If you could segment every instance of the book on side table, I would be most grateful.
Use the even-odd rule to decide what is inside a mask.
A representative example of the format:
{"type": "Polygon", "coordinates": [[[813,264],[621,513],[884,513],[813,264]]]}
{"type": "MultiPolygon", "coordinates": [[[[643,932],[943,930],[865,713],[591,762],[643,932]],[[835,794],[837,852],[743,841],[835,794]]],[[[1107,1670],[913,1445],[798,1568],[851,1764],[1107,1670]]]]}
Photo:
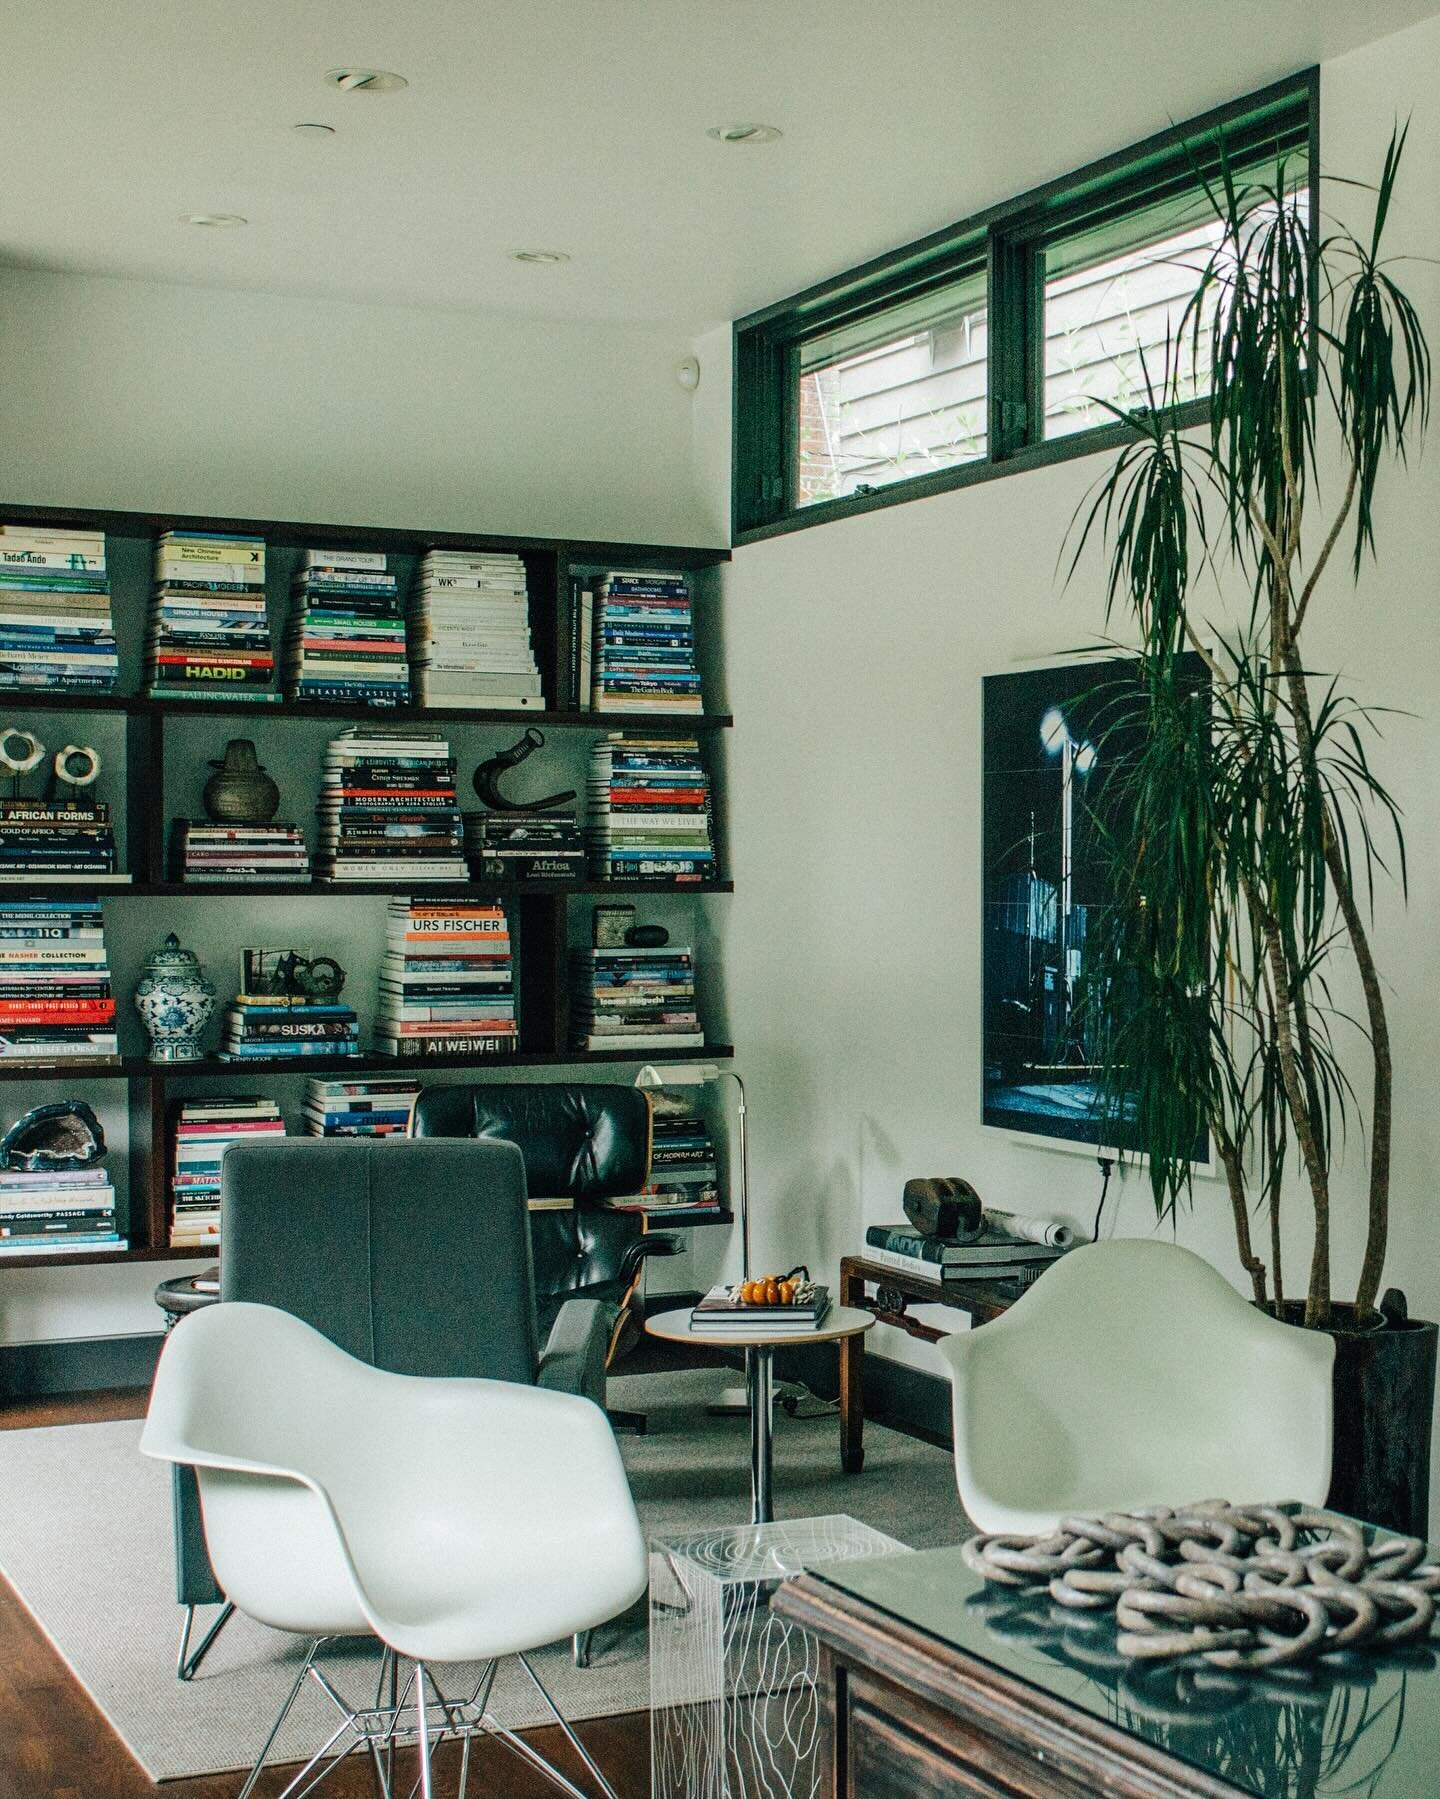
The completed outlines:
{"type": "Polygon", "coordinates": [[[737,1336],[753,1333],[803,1336],[821,1327],[832,1305],[828,1286],[805,1283],[798,1286],[791,1303],[763,1304],[747,1303],[738,1296],[738,1289],[724,1285],[714,1286],[691,1311],[691,1328],[721,1335],[732,1333],[737,1336]]]}
{"type": "Polygon", "coordinates": [[[878,1263],[932,1281],[1017,1279],[1029,1283],[1064,1252],[1059,1248],[1037,1244],[987,1224],[979,1235],[969,1240],[925,1236],[906,1226],[869,1226],[866,1231],[866,1257],[878,1263]]]}

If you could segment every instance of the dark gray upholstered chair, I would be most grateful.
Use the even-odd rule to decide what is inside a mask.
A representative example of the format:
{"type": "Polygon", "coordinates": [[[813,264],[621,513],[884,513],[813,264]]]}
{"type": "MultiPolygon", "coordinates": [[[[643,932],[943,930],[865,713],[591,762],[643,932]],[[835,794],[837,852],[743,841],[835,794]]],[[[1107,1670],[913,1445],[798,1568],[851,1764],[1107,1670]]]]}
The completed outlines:
{"type": "MultiPolygon", "coordinates": [[[[603,1405],[605,1361],[614,1309],[596,1298],[574,1300],[557,1308],[542,1350],[537,1321],[524,1159],[515,1144],[491,1140],[386,1141],[298,1138],[232,1146],[223,1157],[220,1298],[273,1305],[304,1320],[350,1354],[391,1372],[420,1376],[478,1377],[538,1384],[584,1395],[603,1405]]],[[[195,1478],[191,1469],[174,1469],[177,1598],[186,1611],[178,1672],[189,1679],[228,1615],[228,1606],[192,1655],[189,1644],[196,1606],[224,1602],[205,1549],[195,1478]]]]}
{"type": "MultiPolygon", "coordinates": [[[[650,1176],[651,1116],[648,1094],[629,1086],[576,1083],[506,1083],[425,1087],[414,1105],[411,1135],[423,1139],[460,1137],[516,1143],[524,1158],[529,1193],[536,1197],[565,1197],[574,1203],[566,1210],[533,1212],[530,1219],[537,1308],[542,1330],[575,1298],[594,1299],[608,1308],[613,1325],[606,1363],[613,1361],[647,1259],[679,1252],[676,1238],[648,1231],[643,1215],[604,1209],[604,1200],[638,1193],[650,1176]]],[[[613,1425],[643,1432],[644,1415],[611,1411],[613,1425]]]]}

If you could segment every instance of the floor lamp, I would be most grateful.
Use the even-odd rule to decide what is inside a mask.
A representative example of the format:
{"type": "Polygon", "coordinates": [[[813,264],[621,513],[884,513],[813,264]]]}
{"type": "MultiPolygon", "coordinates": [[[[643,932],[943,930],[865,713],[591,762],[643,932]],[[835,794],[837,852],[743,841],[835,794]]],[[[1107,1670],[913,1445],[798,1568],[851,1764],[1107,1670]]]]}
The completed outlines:
{"type": "MultiPolygon", "coordinates": [[[[734,1081],[738,1095],[737,1115],[739,1147],[738,1205],[741,1227],[742,1267],[741,1279],[747,1281],[752,1278],[748,1178],[747,1110],[744,1082],[737,1072],[714,1063],[696,1062],[668,1065],[646,1065],[636,1074],[635,1087],[646,1090],[712,1085],[724,1077],[734,1081]]],[[[707,1409],[713,1413],[748,1413],[748,1397],[744,1387],[726,1389],[707,1409]]]]}

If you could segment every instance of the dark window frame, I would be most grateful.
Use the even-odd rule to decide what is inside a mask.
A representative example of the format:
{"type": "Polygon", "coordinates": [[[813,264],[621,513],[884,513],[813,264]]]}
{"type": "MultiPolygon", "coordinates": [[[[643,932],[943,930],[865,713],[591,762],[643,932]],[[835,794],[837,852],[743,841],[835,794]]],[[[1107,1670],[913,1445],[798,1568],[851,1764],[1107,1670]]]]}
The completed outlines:
{"type": "MultiPolygon", "coordinates": [[[[1311,67],[738,320],[733,327],[732,538],[735,546],[1120,446],[1131,438],[1130,428],[1118,422],[1047,439],[1044,435],[1044,245],[1102,214],[1137,209],[1194,185],[1194,158],[1219,132],[1229,154],[1241,158],[1281,138],[1306,157],[1311,217],[1319,218],[1320,69],[1311,67]],[[894,306],[983,268],[987,271],[987,436],[985,457],[833,500],[794,506],[800,342],[894,306]]],[[[1200,423],[1208,414],[1208,401],[1201,397],[1173,409],[1181,425],[1200,423]]]]}

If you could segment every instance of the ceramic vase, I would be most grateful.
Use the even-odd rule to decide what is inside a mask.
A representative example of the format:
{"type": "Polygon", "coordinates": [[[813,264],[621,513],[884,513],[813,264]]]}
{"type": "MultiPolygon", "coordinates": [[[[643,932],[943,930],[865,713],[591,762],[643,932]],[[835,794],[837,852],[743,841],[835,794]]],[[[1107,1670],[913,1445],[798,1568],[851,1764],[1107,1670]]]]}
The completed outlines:
{"type": "Polygon", "coordinates": [[[202,798],[207,814],[215,822],[230,824],[267,824],[274,818],[280,799],[279,787],[258,761],[253,740],[235,739],[227,744],[223,760],[212,761],[210,765],[216,771],[206,783],[202,798]]]}
{"type": "Polygon", "coordinates": [[[161,1062],[183,1062],[202,1058],[201,1035],[215,1007],[215,990],[194,953],[182,947],[173,932],[146,961],[134,997],[135,1006],[151,1038],[151,1059],[161,1062]]]}

